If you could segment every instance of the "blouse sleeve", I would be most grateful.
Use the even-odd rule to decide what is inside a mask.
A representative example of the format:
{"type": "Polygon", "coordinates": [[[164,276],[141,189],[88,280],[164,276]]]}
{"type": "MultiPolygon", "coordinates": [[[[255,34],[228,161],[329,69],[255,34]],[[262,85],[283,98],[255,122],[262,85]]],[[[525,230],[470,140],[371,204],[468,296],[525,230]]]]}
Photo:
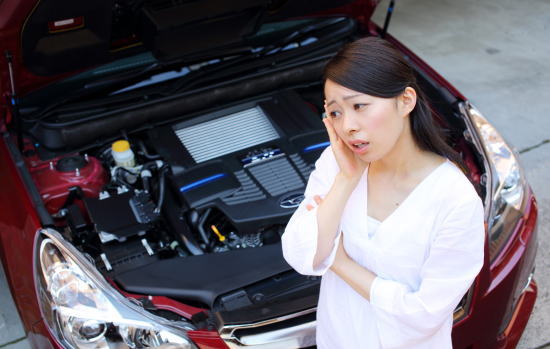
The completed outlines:
{"type": "Polygon", "coordinates": [[[315,167],[309,178],[304,195],[304,199],[292,216],[288,223],[282,236],[282,243],[283,255],[286,261],[299,273],[305,275],[323,275],[330,266],[334,260],[339,240],[340,228],[338,228],[338,233],[335,239],[334,246],[329,256],[316,267],[312,266],[317,247],[318,226],[317,225],[317,206],[312,198],[317,194],[323,198],[328,192],[338,171],[338,167],[333,155],[331,148],[327,147],[316,162],[315,167]],[[305,206],[310,203],[316,208],[309,212],[305,206]]]}
{"type": "Polygon", "coordinates": [[[452,315],[454,310],[473,282],[484,262],[484,247],[485,237],[483,204],[476,194],[474,198],[467,199],[455,206],[445,217],[433,240],[428,257],[422,267],[420,275],[421,280],[418,289],[414,290],[399,282],[376,277],[371,287],[370,300],[375,310],[381,340],[383,348],[406,347],[435,333],[452,315]]]}

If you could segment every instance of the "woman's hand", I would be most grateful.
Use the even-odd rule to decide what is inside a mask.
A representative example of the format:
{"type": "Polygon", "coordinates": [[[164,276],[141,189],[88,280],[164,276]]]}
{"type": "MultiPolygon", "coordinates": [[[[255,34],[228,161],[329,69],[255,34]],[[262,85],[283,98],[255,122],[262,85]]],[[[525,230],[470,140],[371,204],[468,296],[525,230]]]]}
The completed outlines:
{"type": "MultiPolygon", "coordinates": [[[[318,205],[320,205],[321,204],[323,200],[322,199],[319,195],[315,195],[314,198],[315,203],[318,205]]],[[[314,206],[311,204],[307,204],[306,207],[307,210],[310,211],[314,209],[314,206]]]]}
{"type": "MultiPolygon", "coordinates": [[[[362,160],[350,149],[348,147],[343,140],[339,138],[333,125],[333,120],[328,116],[323,119],[323,121],[328,133],[332,149],[340,169],[340,172],[346,179],[356,183],[358,182],[367,164],[366,162],[362,160]]],[[[325,114],[328,115],[328,113],[325,106],[325,114]]]]}

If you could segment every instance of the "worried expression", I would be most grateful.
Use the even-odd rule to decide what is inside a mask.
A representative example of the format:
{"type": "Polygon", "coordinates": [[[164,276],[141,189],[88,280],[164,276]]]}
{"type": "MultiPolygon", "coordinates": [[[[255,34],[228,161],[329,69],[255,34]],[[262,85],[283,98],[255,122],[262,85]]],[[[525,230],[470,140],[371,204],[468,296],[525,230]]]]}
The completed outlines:
{"type": "Polygon", "coordinates": [[[393,98],[381,98],[359,92],[345,87],[330,80],[326,80],[324,92],[326,98],[325,111],[341,141],[361,159],[367,162],[375,161],[385,156],[392,151],[405,132],[410,132],[408,125],[408,117],[416,102],[416,91],[408,86],[403,93],[393,98]]]}

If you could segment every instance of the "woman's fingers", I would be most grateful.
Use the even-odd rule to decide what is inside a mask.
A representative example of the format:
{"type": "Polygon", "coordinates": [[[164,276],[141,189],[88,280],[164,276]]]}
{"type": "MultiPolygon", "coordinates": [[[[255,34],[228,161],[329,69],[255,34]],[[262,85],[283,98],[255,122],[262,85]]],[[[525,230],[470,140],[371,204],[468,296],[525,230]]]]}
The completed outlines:
{"type": "MultiPolygon", "coordinates": [[[[323,200],[319,195],[315,195],[314,198],[313,198],[316,204],[319,205],[321,204],[323,200]]],[[[315,206],[312,204],[307,204],[306,207],[307,210],[309,211],[313,210],[315,206]]]]}
{"type": "MultiPolygon", "coordinates": [[[[345,175],[347,177],[351,179],[355,178],[361,175],[366,164],[355,155],[352,150],[348,148],[344,141],[339,138],[333,124],[334,120],[329,117],[326,117],[322,120],[325,126],[329,137],[332,150],[340,169],[345,175]]],[[[326,104],[325,106],[325,114],[326,112],[326,104]]]]}
{"type": "Polygon", "coordinates": [[[315,195],[314,197],[314,201],[318,204],[316,205],[320,205],[322,203],[322,199],[319,195],[315,195]]]}
{"type": "Polygon", "coordinates": [[[338,139],[337,135],[331,122],[328,117],[327,117],[323,119],[323,123],[324,123],[328,133],[330,142],[333,146],[336,146],[338,139]]]}

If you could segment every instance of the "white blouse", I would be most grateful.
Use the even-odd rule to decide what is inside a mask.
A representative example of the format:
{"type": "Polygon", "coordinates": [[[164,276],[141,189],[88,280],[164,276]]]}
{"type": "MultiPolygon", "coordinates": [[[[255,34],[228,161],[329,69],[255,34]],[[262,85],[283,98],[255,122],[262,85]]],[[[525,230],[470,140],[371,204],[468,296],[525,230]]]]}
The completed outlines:
{"type": "Polygon", "coordinates": [[[295,270],[304,275],[322,275],[318,305],[316,342],[319,349],[360,348],[373,349],[380,348],[439,349],[452,348],[451,333],[453,322],[453,311],[470,286],[483,265],[485,236],[484,223],[484,211],[481,199],[462,171],[448,160],[440,165],[418,184],[401,205],[389,216],[381,222],[367,215],[367,186],[368,166],[346,204],[332,253],[316,269],[312,268],[317,242],[317,207],[308,212],[305,205],[312,203],[315,207],[314,195],[324,196],[328,192],[339,169],[332,151],[329,146],[321,155],[308,181],[304,200],[291,218],[282,237],[282,246],[285,259],[295,270]],[[359,264],[377,274],[371,288],[370,302],[356,292],[329,268],[333,262],[341,231],[344,235],[344,247],[348,255],[359,264]]]}

